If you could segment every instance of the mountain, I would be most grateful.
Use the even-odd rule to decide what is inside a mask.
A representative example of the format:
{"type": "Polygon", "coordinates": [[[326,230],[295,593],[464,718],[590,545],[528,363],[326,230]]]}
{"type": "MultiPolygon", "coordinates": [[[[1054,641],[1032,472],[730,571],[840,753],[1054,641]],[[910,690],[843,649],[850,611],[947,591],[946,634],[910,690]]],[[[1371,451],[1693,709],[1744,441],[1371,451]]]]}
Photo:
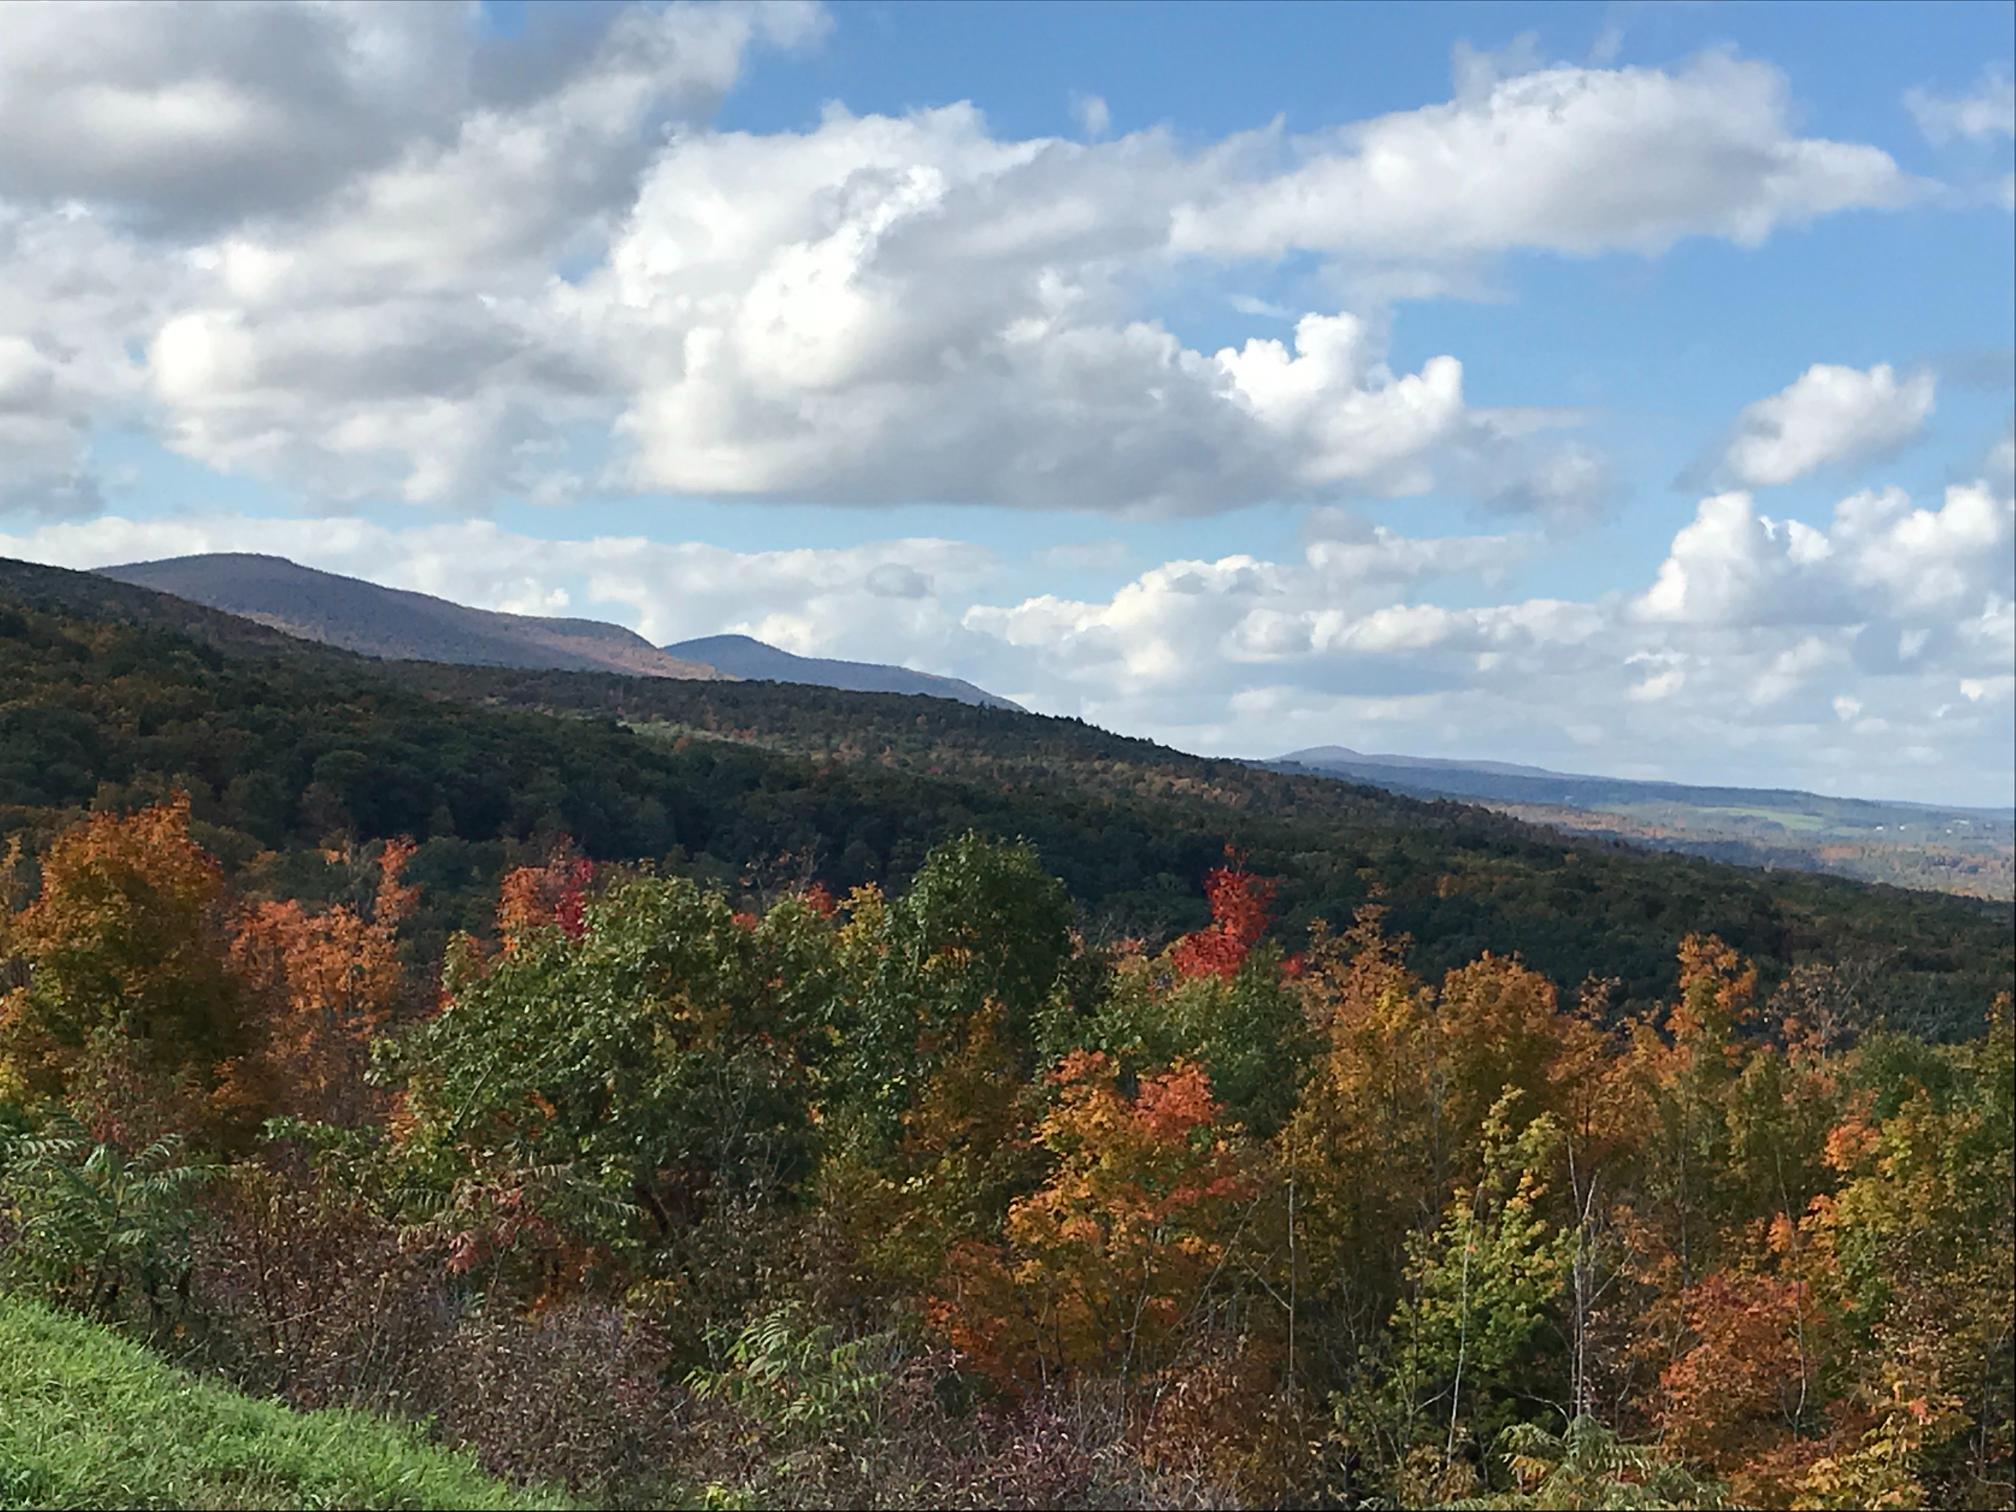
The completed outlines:
{"type": "Polygon", "coordinates": [[[815,685],[849,691],[927,695],[984,707],[1019,709],[1019,705],[958,679],[881,664],[799,656],[744,635],[718,635],[673,643],[662,648],[667,654],[704,663],[738,679],[815,685]]]}
{"type": "Polygon", "coordinates": [[[1561,830],[1597,835],[1749,865],[1833,872],[1868,880],[2004,899],[2016,896],[2016,811],[1836,797],[1797,790],[1707,786],[1562,773],[1508,763],[1364,754],[1340,745],[1302,749],[1264,764],[1282,770],[1309,771],[1413,796],[1458,798],[1561,830]]]}
{"type": "Polygon", "coordinates": [[[329,874],[319,854],[336,836],[417,841],[408,875],[422,891],[416,939],[435,951],[453,930],[491,928],[500,873],[567,834],[590,856],[716,880],[757,901],[813,877],[839,894],[864,883],[900,890],[934,844],[968,832],[1028,839],[1076,899],[1087,938],[1165,941],[1206,922],[1199,885],[1231,845],[1277,885],[1278,932],[1292,944],[1314,918],[1343,926],[1373,900],[1431,977],[1490,952],[1519,955],[1568,993],[1589,976],[1618,979],[1621,1002],[1646,1007],[1673,991],[1676,947],[1688,933],[1714,933],[1757,961],[1766,993],[1800,962],[1834,960],[1870,965],[1858,1012],[1944,1034],[1973,1033],[1983,1008],[2012,977],[2009,906],[1789,872],[1770,874],[1553,831],[1467,804],[1416,799],[1322,774],[1200,758],[1067,719],[937,700],[800,685],[367,659],[103,576],[0,561],[0,836],[20,836],[29,855],[90,808],[125,808],[185,790],[202,843],[255,890],[292,896],[329,874]]]}
{"type": "Polygon", "coordinates": [[[107,567],[102,575],[263,623],[292,635],[382,659],[443,661],[475,665],[611,671],[654,677],[709,679],[723,675],[707,664],[670,655],[629,630],[599,621],[519,615],[471,608],[443,599],[301,566],[283,558],[258,554],[218,553],[107,567]]]}

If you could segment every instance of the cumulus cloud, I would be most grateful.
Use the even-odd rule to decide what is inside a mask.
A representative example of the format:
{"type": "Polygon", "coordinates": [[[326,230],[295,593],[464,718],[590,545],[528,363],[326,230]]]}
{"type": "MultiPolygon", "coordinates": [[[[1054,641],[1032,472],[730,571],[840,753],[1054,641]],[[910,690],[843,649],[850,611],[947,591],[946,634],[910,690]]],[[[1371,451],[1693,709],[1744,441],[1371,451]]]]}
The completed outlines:
{"type": "Polygon", "coordinates": [[[1601,490],[1598,473],[1533,440],[1515,441],[1463,401],[1461,361],[1437,355],[1412,374],[1389,369],[1381,333],[1351,312],[1302,315],[1290,339],[1256,338],[1209,354],[1186,346],[1159,323],[1131,316],[1131,260],[1166,254],[1168,205],[1201,171],[1153,133],[1092,150],[1063,142],[1001,142],[963,105],[896,120],[832,113],[803,135],[699,137],[666,153],[647,180],[598,293],[656,334],[636,346],[635,399],[621,423],[633,446],[628,482],[665,491],[883,502],[982,502],[1033,508],[1108,508],[1167,514],[1207,512],[1267,500],[1421,493],[1439,480],[1461,487],[1489,475],[1493,496],[1514,507],[1579,511],[1601,490]]]}
{"type": "MultiPolygon", "coordinates": [[[[734,81],[751,40],[796,44],[824,25],[819,11],[804,4],[692,6],[618,12],[595,52],[566,77],[507,79],[486,59],[473,5],[301,5],[282,0],[247,0],[225,7],[161,0],[23,0],[9,7],[6,48],[0,50],[0,196],[93,201],[156,229],[210,229],[302,209],[344,190],[394,197],[418,188],[447,160],[486,157],[532,163],[595,136],[635,132],[645,106],[692,118],[708,113],[734,81]],[[374,171],[388,176],[374,187],[358,181],[374,171]]],[[[547,208],[494,204],[489,214],[550,213],[547,208]]],[[[601,164],[584,163],[572,184],[593,183],[601,164]]],[[[465,180],[459,186],[475,200],[489,187],[465,180]]],[[[457,225],[436,201],[437,230],[457,225]]],[[[544,187],[570,187],[555,175],[544,187]]]]}
{"type": "Polygon", "coordinates": [[[1324,308],[1217,351],[1187,344],[1156,317],[1155,300],[1195,275],[1297,252],[1336,261],[1337,288],[1475,291],[1482,260],[1513,249],[1656,252],[1687,236],[1757,240],[1823,214],[1906,203],[1916,186],[1880,149],[1797,135],[1784,78],[1769,65],[1717,53],[1673,70],[1540,66],[1536,54],[1465,55],[1453,100],[1308,137],[1273,129],[1191,147],[1158,130],[1117,137],[1094,96],[1078,102],[1084,141],[1003,137],[970,104],[859,118],[836,105],[809,130],[731,134],[708,120],[757,53],[816,44],[827,18],[809,5],[668,5],[534,19],[554,36],[489,37],[470,7],[245,5],[225,7],[15,5],[0,63],[0,288],[54,284],[58,242],[91,238],[130,275],[116,298],[52,288],[57,314],[0,293],[0,326],[56,370],[0,444],[44,509],[90,507],[89,432],[101,424],[144,424],[192,460],[339,505],[384,499],[472,508],[509,495],[558,503],[616,490],[851,503],[921,502],[1198,513],[1262,502],[1461,491],[1511,509],[1569,518],[1599,509],[1611,490],[1601,457],[1469,406],[1459,354],[1393,369],[1384,330],[1357,311],[1324,308]]]}
{"type": "Polygon", "coordinates": [[[1846,209],[1904,204],[1920,190],[1886,153],[1872,146],[1796,136],[1786,80],[1769,64],[1711,52],[1675,73],[1649,68],[1523,67],[1470,52],[1458,57],[1459,96],[1447,104],[1385,116],[1326,135],[1289,141],[1265,134],[1246,149],[1288,159],[1284,170],[1229,184],[1178,209],[1175,242],[1187,251],[1271,255],[1299,246],[1337,252],[1464,254],[1534,248],[1584,254],[1613,250],[1658,253],[1684,237],[1709,234],[1753,246],[1778,229],[1846,209]]]}
{"type": "Polygon", "coordinates": [[[1937,751],[1949,794],[1964,790],[1980,802],[2010,801],[2004,685],[2016,663],[2016,507],[1991,484],[1963,484],[1926,503],[1892,490],[1844,498],[1825,527],[1760,515],[1748,494],[1714,495],[1676,535],[1666,559],[1642,590],[1584,601],[1539,599],[1452,607],[1428,601],[1437,578],[1484,582],[1526,543],[1517,538],[1406,539],[1340,515],[1320,517],[1299,561],[1239,556],[1161,563],[1100,600],[1044,596],[967,608],[962,624],[1025,658],[1020,689],[1034,706],[1154,734],[1182,747],[1245,754],[1327,742],[1446,755],[1499,755],[1639,776],[1817,786],[1824,790],[1907,795],[1925,790],[1924,751],[1937,751]]]}
{"type": "Polygon", "coordinates": [[[1864,462],[1892,455],[1921,435],[1934,404],[1935,380],[1928,371],[1900,376],[1886,363],[1866,370],[1816,363],[1784,390],[1745,408],[1738,420],[1735,434],[1722,458],[1722,468],[1733,481],[1753,488],[1788,483],[1822,469],[1864,462]]]}
{"type": "Polygon", "coordinates": [[[2016,508],[1987,483],[1950,486],[1937,509],[1916,506],[1902,489],[1861,492],[1839,502],[1826,532],[1794,520],[1776,520],[1757,512],[1748,493],[1727,493],[1701,502],[1694,520],[1678,532],[1652,586],[1634,604],[1642,621],[1740,628],[1777,624],[1841,624],[1912,615],[1949,615],[2016,588],[2016,508]]]}
{"type": "Polygon", "coordinates": [[[146,329],[172,301],[178,281],[160,277],[142,250],[92,217],[74,209],[29,214],[0,202],[0,508],[56,517],[94,512],[101,502],[100,486],[89,466],[93,428],[132,420],[144,377],[126,347],[131,333],[146,329]]]}
{"type": "Polygon", "coordinates": [[[414,136],[446,130],[468,87],[467,49],[459,44],[468,19],[452,6],[339,7],[257,3],[227,6],[30,2],[8,7],[7,44],[0,51],[0,195],[21,199],[74,199],[105,204],[151,225],[187,229],[311,202],[369,166],[391,161],[414,136]]]}
{"type": "Polygon", "coordinates": [[[1971,90],[1960,94],[1944,94],[1920,88],[1911,89],[1904,95],[1904,104],[1925,136],[1937,144],[1957,138],[1978,139],[2016,135],[2016,82],[2006,67],[1990,66],[1971,90]]]}
{"type": "Polygon", "coordinates": [[[83,464],[91,410],[85,397],[77,392],[62,364],[23,336],[0,333],[0,456],[9,464],[0,477],[0,510],[15,509],[43,515],[61,516],[94,513],[101,503],[96,483],[83,464]]]}
{"type": "Polygon", "coordinates": [[[617,409],[607,365],[591,355],[604,333],[578,317],[554,271],[572,257],[599,257],[665,127],[711,113],[753,47],[803,45],[819,33],[823,13],[805,5],[626,8],[551,67],[506,79],[487,59],[474,12],[461,6],[94,6],[18,6],[0,60],[0,132],[10,143],[0,170],[0,228],[12,227],[16,254],[0,262],[0,282],[72,283],[51,259],[87,234],[117,250],[129,296],[86,311],[68,287],[54,312],[0,298],[1,332],[61,331],[121,354],[71,385],[95,396],[101,421],[128,418],[112,402],[137,398],[167,444],[207,466],[279,482],[328,502],[380,497],[469,505],[506,493],[560,498],[580,482],[552,460],[571,425],[606,428],[617,409]]]}

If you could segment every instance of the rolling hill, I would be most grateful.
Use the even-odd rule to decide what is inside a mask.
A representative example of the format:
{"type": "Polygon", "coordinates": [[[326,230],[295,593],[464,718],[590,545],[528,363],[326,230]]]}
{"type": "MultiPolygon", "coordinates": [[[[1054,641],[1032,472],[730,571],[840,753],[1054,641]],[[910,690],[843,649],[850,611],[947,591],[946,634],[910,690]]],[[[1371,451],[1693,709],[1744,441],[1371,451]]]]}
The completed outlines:
{"type": "Polygon", "coordinates": [[[718,635],[669,644],[661,649],[673,656],[710,665],[730,676],[741,679],[814,685],[850,691],[920,695],[946,698],[977,706],[1018,709],[1019,705],[958,679],[882,664],[800,656],[743,635],[718,635]]]}
{"type": "Polygon", "coordinates": [[[933,845],[967,831],[1029,838],[1076,898],[1088,933],[1162,941],[1204,922],[1200,882],[1230,844],[1277,882],[1281,927],[1293,938],[1314,918],[1342,923],[1376,900],[1431,973],[1491,952],[1520,955],[1570,992],[1589,975],[1618,980],[1620,1003],[1650,1003],[1670,990],[1681,936],[1713,931],[1758,961],[1768,983],[1807,959],[1866,962],[1874,986],[1861,1011],[1945,1033],[1967,1033],[2011,975],[2010,909],[1999,904],[1792,874],[1772,875],[1556,833],[1465,804],[1420,800],[1325,776],[1198,758],[1071,720],[935,700],[784,684],[368,660],[98,575],[0,561],[0,831],[34,848],[88,806],[127,806],[188,790],[203,843],[260,887],[285,892],[328,868],[305,861],[334,836],[412,836],[429,935],[488,926],[499,871],[565,832],[596,858],[644,861],[719,880],[752,896],[810,875],[834,888],[904,885],[933,845]]]}
{"type": "Polygon", "coordinates": [[[642,676],[707,679],[724,675],[707,664],[663,652],[629,630],[600,621],[527,616],[475,609],[432,596],[304,567],[277,556],[219,553],[108,567],[101,574],[266,624],[294,635],[381,659],[447,661],[477,665],[613,671],[642,676]]]}

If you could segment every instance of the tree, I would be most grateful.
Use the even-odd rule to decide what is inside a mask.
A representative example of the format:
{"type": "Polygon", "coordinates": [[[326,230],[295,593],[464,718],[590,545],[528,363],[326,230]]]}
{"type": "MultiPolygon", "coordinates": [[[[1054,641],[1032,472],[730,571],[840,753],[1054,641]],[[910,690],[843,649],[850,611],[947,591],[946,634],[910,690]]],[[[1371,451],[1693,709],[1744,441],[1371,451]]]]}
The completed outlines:
{"type": "Polygon", "coordinates": [[[723,1195],[759,1203],[782,1196],[809,1172],[808,1078],[796,1048],[829,1010],[811,991],[821,979],[804,958],[829,928],[813,911],[793,899],[746,928],[723,897],[682,879],[637,878],[621,883],[587,906],[578,939],[558,924],[525,932],[511,951],[485,962],[466,939],[452,947],[444,974],[444,1008],[387,1050],[388,1070],[400,1077],[405,1098],[394,1128],[394,1161],[401,1184],[447,1197],[446,1229],[460,1268],[524,1243],[551,1285],[561,1270],[581,1262],[580,1244],[648,1255],[672,1242],[723,1195]]]}
{"type": "Polygon", "coordinates": [[[1342,1375],[1370,1350],[1391,1316],[1407,1261],[1407,1238],[1417,1225],[1434,1222],[1447,1195],[1446,1183],[1438,1187],[1437,1059],[1431,993],[1405,965],[1406,939],[1385,934],[1382,908],[1370,904],[1341,937],[1315,930],[1301,987],[1321,1040],[1292,1115],[1273,1140],[1290,1200],[1285,1237],[1293,1241],[1287,1288],[1296,1310],[1311,1316],[1295,1325],[1305,1341],[1297,1356],[1304,1361],[1325,1359],[1333,1376],[1342,1375]]]}
{"type": "Polygon", "coordinates": [[[1206,1305],[1255,1188],[1201,1066],[1186,1064],[1142,1081],[1131,1098],[1119,1088],[1114,1063],[1097,1052],[1075,1052],[1053,1075],[1058,1101],[1039,1126],[1037,1138],[1056,1163],[1048,1182],[1010,1209],[1002,1247],[968,1245],[955,1249],[931,1313],[943,1331],[979,1368],[999,1375],[1048,1378],[1081,1371],[1147,1375],[1166,1362],[1175,1339],[1206,1305]]]}
{"type": "Polygon", "coordinates": [[[1212,921],[1205,929],[1185,936],[1172,947],[1171,959],[1178,973],[1186,977],[1216,977],[1225,981],[1234,977],[1265,933],[1277,886],[1246,871],[1243,858],[1228,845],[1225,863],[1206,874],[1205,889],[1212,921]]]}
{"type": "Polygon", "coordinates": [[[961,1041],[967,1019],[991,1003],[999,1006],[1002,1042],[1027,1052],[1038,1011],[1057,989],[1075,949],[1069,899],[1026,844],[1000,844],[970,833],[931,851],[904,896],[889,902],[873,891],[855,894],[840,941],[847,984],[832,1001],[824,1061],[830,1106],[845,1138],[860,1139],[881,1154],[901,1137],[903,1117],[943,1056],[961,1041]]]}
{"type": "Polygon", "coordinates": [[[379,850],[375,896],[367,911],[342,904],[313,914],[296,901],[264,902],[245,911],[238,920],[231,948],[231,967],[247,987],[256,1017],[256,1044],[235,1070],[242,1096],[268,1112],[302,1119],[355,1124],[377,1110],[379,1102],[365,1082],[372,1041],[388,1028],[406,993],[397,930],[413,909],[416,893],[400,879],[414,847],[394,840],[379,850]]]}
{"type": "Polygon", "coordinates": [[[147,1084],[158,1107],[147,1112],[133,1086],[119,1131],[101,1123],[112,1113],[83,1110],[101,1133],[147,1139],[201,1113],[190,1111],[216,1091],[219,1066],[248,1047],[242,994],[228,966],[227,897],[221,868],[190,836],[187,794],[133,814],[95,813],[55,838],[42,858],[40,894],[6,924],[6,945],[28,963],[29,982],[0,1000],[0,1056],[31,1095],[61,1100],[93,1076],[93,1067],[119,1080],[130,1074],[147,1084]]]}
{"type": "Polygon", "coordinates": [[[1991,1013],[1987,1035],[1974,1045],[1946,1051],[1937,1095],[1921,1082],[1906,1086],[1888,1118],[1850,1114],[1827,1140],[1827,1159],[1843,1178],[1838,1194],[1817,1201],[1805,1228],[1837,1269],[1855,1369],[1844,1385],[1865,1426],[1863,1440],[1811,1468],[1806,1490],[1833,1505],[1904,1505],[1917,1496],[1956,1506],[2008,1502],[2011,1493],[2016,1384],[2016,1190],[2016,1037],[2006,994],[1991,1013]]]}
{"type": "Polygon", "coordinates": [[[1541,1376],[1532,1357],[1567,1273],[1572,1240],[1544,1215],[1547,1174],[1558,1157],[1559,1129],[1551,1114],[1514,1124],[1521,1095],[1509,1087],[1485,1117],[1480,1134],[1481,1177],[1472,1187],[1458,1187],[1439,1228],[1411,1244],[1410,1289],[1394,1313],[1394,1389],[1398,1396],[1400,1443],[1440,1440],[1445,1471],[1466,1441],[1483,1446],[1513,1422],[1541,1376]]]}
{"type": "Polygon", "coordinates": [[[948,1254],[960,1243],[989,1241],[999,1234],[1012,1200],[1034,1184],[1034,1149],[1026,1122],[1031,1090],[1020,1074],[1020,1053],[1004,1040],[1002,1011],[991,1003],[965,1022],[957,1045],[940,1062],[913,1106],[903,1114],[903,1136],[888,1157],[875,1161],[859,1148],[843,1148],[830,1154],[820,1173],[821,1204],[838,1217],[874,1271],[916,1289],[928,1286],[943,1273],[948,1254]]]}

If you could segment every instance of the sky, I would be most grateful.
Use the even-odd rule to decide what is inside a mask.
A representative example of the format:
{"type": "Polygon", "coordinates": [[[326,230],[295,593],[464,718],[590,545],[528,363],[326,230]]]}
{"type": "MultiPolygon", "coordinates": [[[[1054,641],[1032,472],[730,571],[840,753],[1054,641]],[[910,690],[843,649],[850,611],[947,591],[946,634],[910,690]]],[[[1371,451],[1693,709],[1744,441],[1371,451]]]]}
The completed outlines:
{"type": "Polygon", "coordinates": [[[12,3],[0,28],[0,554],[81,568],[206,551],[253,550],[493,609],[611,619],[660,642],[737,631],[807,654],[885,661],[967,678],[1026,705],[1205,754],[1268,756],[1312,745],[1529,762],[1568,770],[1983,805],[2016,802],[2016,5],[1145,5],[56,4],[12,3]]]}

